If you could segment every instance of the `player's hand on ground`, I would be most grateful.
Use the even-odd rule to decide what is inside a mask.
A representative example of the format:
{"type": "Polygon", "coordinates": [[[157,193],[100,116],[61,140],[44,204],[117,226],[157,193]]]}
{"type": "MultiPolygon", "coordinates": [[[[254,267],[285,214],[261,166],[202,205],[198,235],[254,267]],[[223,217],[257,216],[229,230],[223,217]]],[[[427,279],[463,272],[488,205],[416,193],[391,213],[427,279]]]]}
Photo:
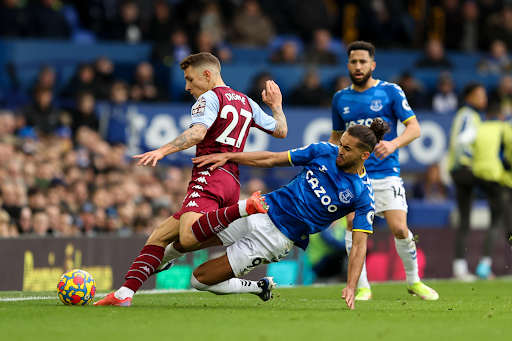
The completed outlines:
{"type": "Polygon", "coordinates": [[[217,153],[215,154],[205,155],[197,157],[192,158],[192,162],[198,166],[198,167],[202,167],[209,164],[214,164],[208,168],[212,171],[215,169],[224,165],[229,159],[229,155],[226,153],[227,154],[221,153],[217,153]]]}
{"type": "Polygon", "coordinates": [[[133,156],[134,159],[140,159],[139,163],[138,161],[138,166],[142,165],[145,166],[152,162],[152,167],[156,166],[157,162],[162,159],[165,155],[158,149],[146,153],[133,156]]]}
{"type": "Polygon", "coordinates": [[[263,102],[269,106],[271,108],[273,108],[277,106],[282,106],[282,95],[279,87],[275,82],[271,80],[267,80],[266,83],[266,87],[262,92],[262,98],[263,102]]]}
{"type": "Polygon", "coordinates": [[[383,159],[388,156],[392,154],[397,148],[397,145],[392,141],[387,141],[381,140],[375,147],[374,152],[375,156],[379,158],[379,159],[383,159]]]}
{"type": "Polygon", "coordinates": [[[342,290],[342,298],[345,299],[347,306],[348,307],[352,310],[356,309],[355,308],[354,301],[355,303],[355,290],[354,288],[346,287],[342,290]]]}

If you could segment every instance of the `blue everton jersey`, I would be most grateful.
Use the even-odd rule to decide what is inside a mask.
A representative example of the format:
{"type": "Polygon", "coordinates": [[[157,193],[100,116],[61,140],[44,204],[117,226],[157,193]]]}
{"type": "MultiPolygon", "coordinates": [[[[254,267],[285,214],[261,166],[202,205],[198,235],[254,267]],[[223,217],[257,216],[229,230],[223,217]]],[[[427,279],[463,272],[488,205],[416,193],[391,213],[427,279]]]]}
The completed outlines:
{"type": "MultiPolygon", "coordinates": [[[[390,124],[391,131],[384,136],[384,140],[390,141],[397,137],[397,121],[399,120],[403,123],[416,116],[409,105],[404,92],[397,84],[377,80],[375,85],[371,88],[362,92],[355,91],[352,86],[339,91],[333,96],[332,109],[333,131],[338,132],[343,131],[356,124],[363,124],[369,127],[375,118],[380,117],[390,124]]],[[[400,176],[400,167],[398,159],[398,148],[394,153],[382,160],[378,159],[372,152],[369,159],[364,164],[370,178],[375,179],[380,179],[389,176],[400,176]]]]}
{"type": "Polygon", "coordinates": [[[336,164],[336,159],[338,155],[338,146],[325,142],[320,142],[301,148],[288,151],[290,165],[305,167],[295,176],[289,184],[280,189],[265,195],[266,200],[269,205],[268,215],[281,232],[300,247],[305,249],[309,241],[309,235],[323,231],[330,226],[332,222],[341,218],[351,212],[355,212],[355,217],[353,223],[353,230],[373,233],[372,227],[375,207],[373,192],[370,181],[366,174],[362,175],[347,173],[339,169],[336,164]]]}

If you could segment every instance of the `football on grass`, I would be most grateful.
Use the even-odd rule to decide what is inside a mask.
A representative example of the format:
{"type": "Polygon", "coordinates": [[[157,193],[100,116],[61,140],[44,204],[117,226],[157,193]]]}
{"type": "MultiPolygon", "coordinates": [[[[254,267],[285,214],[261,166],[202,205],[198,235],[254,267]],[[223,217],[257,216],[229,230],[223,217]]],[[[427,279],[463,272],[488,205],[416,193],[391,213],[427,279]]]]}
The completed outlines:
{"type": "Polygon", "coordinates": [[[95,294],[96,290],[95,282],[91,275],[87,272],[79,269],[74,269],[63,274],[57,286],[58,294],[59,297],[62,302],[67,305],[86,305],[92,300],[95,294]]]}

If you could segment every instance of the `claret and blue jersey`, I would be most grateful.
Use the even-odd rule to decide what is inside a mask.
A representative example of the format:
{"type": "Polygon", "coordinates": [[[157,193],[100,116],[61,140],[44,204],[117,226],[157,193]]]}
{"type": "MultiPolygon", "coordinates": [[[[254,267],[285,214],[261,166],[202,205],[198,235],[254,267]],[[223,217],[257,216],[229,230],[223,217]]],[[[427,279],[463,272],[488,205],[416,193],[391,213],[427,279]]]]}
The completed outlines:
{"type": "MultiPolygon", "coordinates": [[[[354,90],[352,86],[339,91],[334,95],[332,105],[333,131],[338,132],[343,131],[356,124],[362,124],[370,126],[374,119],[380,117],[390,124],[391,131],[384,136],[384,140],[390,141],[397,137],[397,121],[406,122],[415,116],[407,101],[406,96],[402,89],[396,84],[377,80],[375,85],[366,91],[360,92],[354,90]]],[[[379,179],[391,176],[400,176],[400,167],[398,159],[398,148],[394,153],[382,160],[379,159],[372,153],[370,157],[364,164],[371,179],[379,179]]]]}
{"type": "Polygon", "coordinates": [[[354,231],[373,233],[372,226],[374,217],[375,205],[372,187],[367,174],[362,175],[347,173],[337,167],[338,146],[325,142],[320,142],[301,148],[288,151],[289,163],[294,166],[304,166],[302,170],[295,176],[289,184],[280,189],[265,195],[266,200],[269,205],[268,215],[280,231],[297,245],[303,249],[307,247],[310,235],[324,230],[330,226],[332,222],[341,218],[351,212],[355,212],[354,225],[354,231]]]}

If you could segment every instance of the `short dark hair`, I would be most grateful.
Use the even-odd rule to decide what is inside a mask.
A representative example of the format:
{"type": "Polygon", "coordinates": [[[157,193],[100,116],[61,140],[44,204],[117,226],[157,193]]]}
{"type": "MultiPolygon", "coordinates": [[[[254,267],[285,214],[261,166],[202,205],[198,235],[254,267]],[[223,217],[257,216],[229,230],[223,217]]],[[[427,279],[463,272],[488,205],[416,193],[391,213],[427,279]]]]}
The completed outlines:
{"type": "Polygon", "coordinates": [[[374,58],[375,54],[375,49],[374,45],[368,42],[362,41],[354,41],[347,46],[347,54],[350,58],[350,53],[355,50],[367,50],[371,58],[374,58]]]}
{"type": "Polygon", "coordinates": [[[361,150],[367,151],[371,153],[374,149],[376,144],[381,141],[385,134],[390,131],[389,124],[381,118],[376,118],[368,128],[366,125],[355,125],[348,128],[347,133],[351,136],[358,138],[360,141],[355,146],[361,150]]]}
{"type": "Polygon", "coordinates": [[[201,66],[207,64],[212,65],[218,69],[220,73],[221,67],[220,62],[217,57],[216,57],[210,53],[206,52],[201,52],[199,53],[190,55],[185,58],[180,62],[180,66],[181,70],[185,70],[189,67],[194,67],[201,66]]]}
{"type": "Polygon", "coordinates": [[[496,117],[501,115],[502,113],[502,107],[501,102],[497,101],[498,100],[494,100],[489,102],[487,110],[487,116],[492,117],[496,117]]]}
{"type": "Polygon", "coordinates": [[[473,93],[477,88],[482,87],[483,89],[483,85],[481,83],[477,82],[472,82],[467,84],[466,84],[463,90],[462,94],[464,99],[465,99],[473,93]]]}

